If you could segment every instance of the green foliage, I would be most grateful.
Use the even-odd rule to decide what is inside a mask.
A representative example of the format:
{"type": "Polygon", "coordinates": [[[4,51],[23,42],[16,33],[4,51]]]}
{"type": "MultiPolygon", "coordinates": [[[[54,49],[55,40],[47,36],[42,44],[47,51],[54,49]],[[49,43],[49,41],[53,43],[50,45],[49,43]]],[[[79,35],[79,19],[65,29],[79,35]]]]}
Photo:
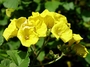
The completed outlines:
{"type": "Polygon", "coordinates": [[[20,46],[20,41],[18,40],[16,41],[8,41],[7,44],[11,50],[16,49],[18,49],[20,46]]]}
{"type": "Polygon", "coordinates": [[[45,52],[43,51],[42,50],[37,58],[39,61],[43,61],[45,56],[45,52]]]}
{"type": "MultiPolygon", "coordinates": [[[[12,62],[11,67],[13,65],[19,67],[28,67],[28,66],[30,62],[30,60],[28,56],[26,56],[23,58],[22,59],[17,50],[8,50],[7,53],[10,57],[11,58],[13,63],[12,62]]],[[[25,55],[24,52],[23,54],[25,55]]],[[[20,54],[21,54],[21,53],[20,52],[20,54]]]]}
{"type": "Polygon", "coordinates": [[[0,46],[3,44],[4,40],[3,36],[2,35],[2,29],[0,32],[0,46]]]}
{"type": "Polygon", "coordinates": [[[18,6],[19,0],[14,0],[16,1],[10,0],[5,0],[3,4],[6,8],[11,8],[15,9],[19,7],[18,6]]]}
{"type": "Polygon", "coordinates": [[[45,8],[49,10],[50,11],[55,11],[58,7],[60,4],[60,2],[56,1],[47,1],[45,4],[45,8]]]}
{"type": "Polygon", "coordinates": [[[1,64],[0,63],[0,67],[7,67],[5,66],[1,64]]]}
{"type": "Polygon", "coordinates": [[[40,38],[36,45],[40,48],[42,47],[44,40],[44,38],[40,38]]]}
{"type": "MultiPolygon", "coordinates": [[[[85,59],[90,65],[90,54],[89,52],[85,59]]],[[[88,51],[90,52],[90,48],[88,51]]]]}
{"type": "Polygon", "coordinates": [[[70,9],[73,10],[74,10],[74,6],[75,7],[73,2],[67,3],[66,1],[65,4],[64,2],[62,6],[65,8],[65,9],[69,11],[70,9]]]}

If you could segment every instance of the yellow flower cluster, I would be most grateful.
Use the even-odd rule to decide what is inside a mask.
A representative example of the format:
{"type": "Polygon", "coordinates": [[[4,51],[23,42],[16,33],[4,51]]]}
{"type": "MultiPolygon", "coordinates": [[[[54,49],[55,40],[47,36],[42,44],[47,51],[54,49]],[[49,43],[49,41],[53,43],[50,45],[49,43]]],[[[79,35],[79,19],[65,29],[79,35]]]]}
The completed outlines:
{"type": "Polygon", "coordinates": [[[49,28],[51,32],[58,40],[59,38],[65,43],[70,41],[71,44],[72,40],[74,41],[72,42],[76,41],[78,42],[84,38],[80,37],[81,36],[77,34],[73,34],[71,28],[70,30],[70,25],[67,21],[66,17],[64,15],[56,13],[57,12],[49,12],[47,9],[45,10],[41,13],[37,12],[32,12],[32,16],[28,17],[28,19],[24,17],[19,17],[21,18],[11,20],[11,22],[7,28],[5,30],[3,34],[4,37],[7,41],[11,38],[17,36],[18,38],[21,42],[23,46],[30,47],[32,45],[37,43],[39,39],[39,37],[44,37],[48,36],[46,34],[49,28]]]}

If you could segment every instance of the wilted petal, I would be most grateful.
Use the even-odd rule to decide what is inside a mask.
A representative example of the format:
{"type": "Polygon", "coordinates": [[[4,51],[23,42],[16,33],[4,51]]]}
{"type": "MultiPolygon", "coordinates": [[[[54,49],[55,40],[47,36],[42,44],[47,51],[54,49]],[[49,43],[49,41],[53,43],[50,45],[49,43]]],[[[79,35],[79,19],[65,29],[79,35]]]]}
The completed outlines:
{"type": "Polygon", "coordinates": [[[79,44],[75,44],[73,47],[73,49],[76,53],[78,55],[84,58],[86,57],[89,52],[88,52],[87,48],[83,45],[79,44]]]}

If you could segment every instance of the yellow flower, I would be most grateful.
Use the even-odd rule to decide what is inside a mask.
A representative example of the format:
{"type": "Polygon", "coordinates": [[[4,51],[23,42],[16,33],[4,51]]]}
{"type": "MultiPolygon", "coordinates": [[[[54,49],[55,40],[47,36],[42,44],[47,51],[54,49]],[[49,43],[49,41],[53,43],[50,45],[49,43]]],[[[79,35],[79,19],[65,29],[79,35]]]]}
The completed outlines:
{"type": "Polygon", "coordinates": [[[77,45],[83,38],[78,34],[73,34],[73,36],[71,40],[69,41],[69,45],[72,45],[75,41],[77,45]]]}
{"type": "Polygon", "coordinates": [[[36,14],[33,12],[33,16],[31,16],[28,18],[28,23],[31,24],[34,26],[35,32],[38,34],[39,37],[45,37],[47,32],[47,27],[46,24],[44,22],[43,18],[41,16],[37,14],[37,11],[36,14]],[[34,15],[36,15],[34,16],[34,15]],[[36,17],[35,17],[36,16],[36,17]]]}
{"type": "Polygon", "coordinates": [[[54,20],[53,13],[55,12],[49,12],[47,9],[45,10],[40,14],[42,18],[43,16],[44,20],[44,21],[48,28],[52,28],[55,22],[54,20]]]}
{"type": "Polygon", "coordinates": [[[69,29],[67,30],[63,33],[62,33],[60,37],[63,42],[65,43],[69,41],[72,37],[72,31],[73,30],[69,29]]]}
{"type": "Polygon", "coordinates": [[[17,28],[20,28],[23,23],[27,20],[26,17],[21,17],[17,19],[16,24],[17,28]]]}
{"type": "Polygon", "coordinates": [[[60,14],[54,12],[53,15],[56,22],[57,23],[61,22],[59,23],[63,22],[61,23],[67,23],[67,19],[64,15],[60,14]]]}
{"type": "Polygon", "coordinates": [[[42,21],[38,20],[36,21],[37,25],[35,26],[35,30],[39,37],[45,37],[47,32],[47,28],[46,24],[42,21]]]}
{"type": "Polygon", "coordinates": [[[11,37],[17,36],[17,32],[18,30],[16,26],[16,19],[12,19],[14,20],[11,20],[11,22],[7,28],[5,30],[3,34],[4,38],[8,41],[8,39],[13,38],[11,37]]]}
{"type": "Polygon", "coordinates": [[[64,15],[53,12],[55,13],[53,13],[55,24],[60,23],[64,24],[62,23],[64,23],[69,26],[70,29],[70,23],[68,23],[67,19],[64,15]]]}
{"type": "Polygon", "coordinates": [[[66,24],[61,22],[62,23],[58,22],[60,23],[55,24],[52,29],[51,31],[54,36],[58,39],[61,38],[61,40],[65,43],[69,41],[72,37],[72,31],[66,24]]]}
{"type": "Polygon", "coordinates": [[[32,12],[32,15],[34,18],[39,16],[40,15],[39,12],[32,12]]]}
{"type": "Polygon", "coordinates": [[[38,37],[34,30],[34,27],[31,25],[26,24],[22,24],[22,25],[19,30],[17,36],[21,42],[23,46],[27,47],[31,47],[29,46],[36,44],[39,38],[38,37]]]}

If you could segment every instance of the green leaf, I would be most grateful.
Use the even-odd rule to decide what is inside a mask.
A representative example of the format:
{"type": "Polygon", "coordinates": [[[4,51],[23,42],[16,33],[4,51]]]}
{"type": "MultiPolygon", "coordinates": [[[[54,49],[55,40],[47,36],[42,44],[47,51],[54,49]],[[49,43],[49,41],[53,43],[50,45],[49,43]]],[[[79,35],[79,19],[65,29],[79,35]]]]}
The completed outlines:
{"type": "Polygon", "coordinates": [[[1,64],[0,65],[0,66],[1,67],[8,67],[1,64]]]}
{"type": "Polygon", "coordinates": [[[76,11],[79,15],[81,12],[80,7],[77,7],[76,10],[76,11]]]}
{"type": "Polygon", "coordinates": [[[7,25],[8,23],[8,17],[6,15],[4,18],[0,20],[0,25],[3,26],[7,25]]]}
{"type": "Polygon", "coordinates": [[[45,52],[43,51],[42,50],[37,58],[39,61],[43,61],[45,56],[45,52]]]}
{"type": "Polygon", "coordinates": [[[18,50],[8,50],[7,53],[15,64],[18,65],[19,65],[18,61],[17,56],[16,56],[18,52],[16,51],[18,50]]]}
{"type": "Polygon", "coordinates": [[[85,22],[89,22],[90,20],[90,11],[83,11],[82,14],[82,18],[84,21],[85,22]]]}
{"type": "Polygon", "coordinates": [[[47,1],[45,4],[45,8],[49,10],[50,11],[54,11],[59,7],[60,3],[59,1],[47,1]]]}
{"type": "Polygon", "coordinates": [[[40,48],[42,47],[44,40],[44,38],[40,38],[36,45],[37,46],[40,48]]]}
{"type": "Polygon", "coordinates": [[[72,10],[74,9],[74,5],[73,2],[67,3],[66,1],[64,4],[63,2],[63,7],[67,10],[73,9],[72,10]]]}
{"type": "Polygon", "coordinates": [[[88,50],[89,52],[85,58],[85,59],[90,65],[90,49],[88,50]]]}
{"type": "Polygon", "coordinates": [[[35,11],[39,11],[40,10],[40,6],[41,6],[39,3],[35,11]]]}
{"type": "Polygon", "coordinates": [[[8,57],[8,56],[5,50],[1,50],[0,48],[0,60],[2,60],[8,57]]]}
{"type": "Polygon", "coordinates": [[[0,0],[0,4],[1,4],[6,0],[0,0]]]}
{"type": "Polygon", "coordinates": [[[90,21],[90,17],[85,16],[84,14],[82,17],[85,22],[89,22],[90,21]]]}
{"type": "Polygon", "coordinates": [[[76,44],[73,46],[73,50],[77,53],[76,54],[84,58],[87,56],[88,52],[86,47],[82,45],[78,44],[76,44]]]}
{"type": "Polygon", "coordinates": [[[0,46],[3,44],[4,40],[3,36],[0,34],[0,46]]]}
{"type": "Polygon", "coordinates": [[[7,42],[7,46],[8,44],[11,50],[16,49],[18,49],[20,46],[20,41],[19,40],[13,41],[11,40],[7,42]]]}
{"type": "Polygon", "coordinates": [[[30,62],[30,61],[29,57],[27,57],[24,59],[23,60],[19,66],[17,67],[28,67],[30,62]]]}
{"type": "Polygon", "coordinates": [[[40,3],[41,0],[34,0],[34,2],[39,3],[40,3]]]}
{"type": "Polygon", "coordinates": [[[18,0],[4,0],[6,1],[2,4],[7,8],[11,8],[16,9],[18,6],[18,0]]]}
{"type": "Polygon", "coordinates": [[[10,66],[8,67],[16,67],[18,66],[14,63],[10,63],[10,66]]]}
{"type": "Polygon", "coordinates": [[[9,59],[5,59],[1,61],[1,64],[5,66],[9,67],[11,61],[9,59]]]}
{"type": "Polygon", "coordinates": [[[0,47],[3,43],[4,42],[4,38],[2,34],[3,34],[3,30],[0,30],[0,47]]]}

